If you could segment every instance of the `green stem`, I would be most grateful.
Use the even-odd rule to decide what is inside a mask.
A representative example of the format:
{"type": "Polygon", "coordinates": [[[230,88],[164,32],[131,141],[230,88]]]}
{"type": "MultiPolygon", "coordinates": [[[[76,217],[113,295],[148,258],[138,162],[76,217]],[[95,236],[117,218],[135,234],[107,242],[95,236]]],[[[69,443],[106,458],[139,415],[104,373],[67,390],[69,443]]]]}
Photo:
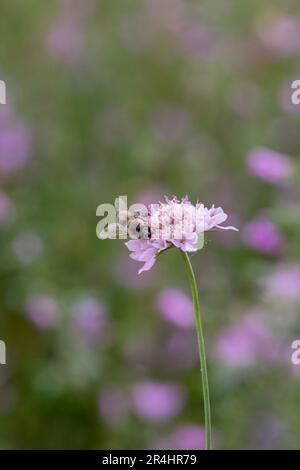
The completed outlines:
{"type": "Polygon", "coordinates": [[[198,293],[197,287],[196,280],[191,262],[189,257],[186,252],[180,251],[187,268],[190,283],[192,292],[194,307],[196,331],[197,333],[198,347],[200,359],[201,374],[202,378],[203,397],[204,405],[205,427],[205,450],[212,450],[211,427],[211,416],[209,392],[208,376],[207,371],[206,357],[205,346],[200,309],[198,293]]]}

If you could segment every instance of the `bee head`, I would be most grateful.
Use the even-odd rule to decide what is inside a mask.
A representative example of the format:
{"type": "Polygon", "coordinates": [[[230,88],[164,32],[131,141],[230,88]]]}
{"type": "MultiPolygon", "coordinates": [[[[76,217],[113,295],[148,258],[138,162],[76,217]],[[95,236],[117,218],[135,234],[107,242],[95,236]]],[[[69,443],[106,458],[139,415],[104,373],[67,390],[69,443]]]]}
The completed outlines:
{"type": "Polygon", "coordinates": [[[135,218],[135,219],[131,221],[128,225],[128,230],[129,236],[133,239],[148,239],[149,237],[149,230],[148,225],[143,219],[139,218],[135,218]]]}

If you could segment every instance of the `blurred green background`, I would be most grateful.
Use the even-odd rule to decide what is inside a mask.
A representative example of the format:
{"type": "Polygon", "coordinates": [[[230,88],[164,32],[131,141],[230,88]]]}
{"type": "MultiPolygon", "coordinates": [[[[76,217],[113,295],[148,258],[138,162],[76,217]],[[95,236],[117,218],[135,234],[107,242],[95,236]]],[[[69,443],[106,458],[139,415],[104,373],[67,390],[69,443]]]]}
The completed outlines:
{"type": "Polygon", "coordinates": [[[298,0],[207,0],[203,1],[173,0],[66,0],[43,2],[36,0],[2,0],[0,19],[0,78],[7,83],[7,104],[0,107],[0,337],[7,346],[7,365],[0,365],[0,449],[76,449],[197,448],[203,445],[203,409],[201,385],[187,278],[179,255],[174,249],[160,258],[151,272],[137,275],[139,264],[131,260],[122,241],[99,241],[96,236],[96,207],[102,203],[112,203],[120,195],[127,195],[129,203],[151,201],[175,194],[222,207],[229,215],[229,224],[239,226],[240,232],[208,233],[204,250],[192,257],[200,288],[208,357],[215,447],[220,449],[271,448],[299,448],[300,438],[299,366],[291,364],[291,343],[299,337],[300,271],[299,108],[290,102],[292,80],[300,79],[300,12],[298,0]]]}

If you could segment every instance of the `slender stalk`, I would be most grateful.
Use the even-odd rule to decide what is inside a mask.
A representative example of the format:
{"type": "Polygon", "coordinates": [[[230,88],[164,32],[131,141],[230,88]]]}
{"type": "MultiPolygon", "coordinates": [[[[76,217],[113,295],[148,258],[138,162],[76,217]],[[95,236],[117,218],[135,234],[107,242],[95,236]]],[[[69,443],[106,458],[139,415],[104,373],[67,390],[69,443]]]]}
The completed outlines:
{"type": "Polygon", "coordinates": [[[204,406],[205,426],[205,450],[212,450],[211,427],[211,415],[210,404],[209,389],[207,369],[206,358],[205,346],[202,323],[197,286],[196,280],[191,262],[189,257],[187,253],[180,250],[182,256],[185,263],[187,269],[192,293],[194,306],[195,322],[197,335],[199,355],[200,357],[200,363],[202,382],[204,406]]]}

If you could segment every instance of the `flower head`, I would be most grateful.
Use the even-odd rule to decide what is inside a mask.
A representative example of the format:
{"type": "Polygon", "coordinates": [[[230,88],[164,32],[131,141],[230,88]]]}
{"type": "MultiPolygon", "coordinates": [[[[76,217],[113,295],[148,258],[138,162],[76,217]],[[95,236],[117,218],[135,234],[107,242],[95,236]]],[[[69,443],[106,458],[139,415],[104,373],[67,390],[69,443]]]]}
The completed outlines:
{"type": "Polygon", "coordinates": [[[214,229],[225,230],[238,230],[234,227],[221,225],[226,221],[228,216],[221,207],[216,208],[214,205],[209,209],[200,203],[193,205],[189,200],[187,196],[180,200],[175,196],[171,199],[165,198],[165,202],[161,202],[149,205],[147,217],[143,216],[143,223],[147,226],[147,230],[140,228],[140,222],[134,226],[139,228],[139,232],[142,236],[130,241],[125,244],[131,252],[130,257],[135,260],[144,263],[139,273],[150,270],[153,266],[159,253],[169,248],[176,247],[186,252],[195,252],[203,247],[203,236],[204,232],[214,229]]]}

